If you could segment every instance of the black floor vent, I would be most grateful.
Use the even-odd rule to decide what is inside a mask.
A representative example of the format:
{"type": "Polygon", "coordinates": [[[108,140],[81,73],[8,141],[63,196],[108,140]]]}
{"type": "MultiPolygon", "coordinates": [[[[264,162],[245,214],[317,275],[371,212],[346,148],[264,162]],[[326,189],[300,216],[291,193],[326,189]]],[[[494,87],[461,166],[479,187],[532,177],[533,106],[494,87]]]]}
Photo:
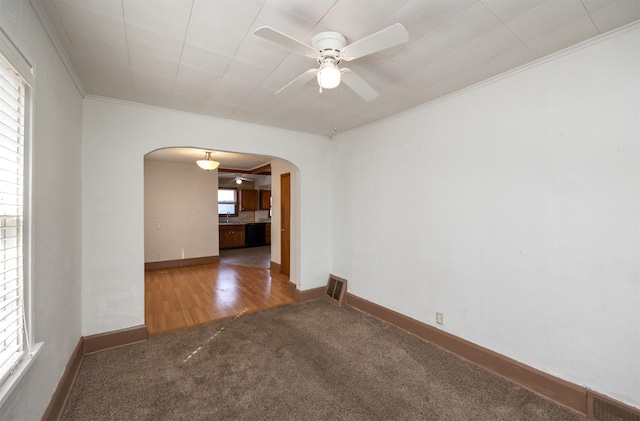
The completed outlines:
{"type": "Polygon", "coordinates": [[[640,421],[640,410],[626,405],[616,401],[606,396],[597,394],[590,391],[587,393],[588,411],[587,415],[589,420],[604,421],[640,421]]]}
{"type": "Polygon", "coordinates": [[[347,289],[347,280],[337,277],[333,275],[330,275],[327,286],[325,294],[325,298],[334,303],[338,305],[341,305],[345,294],[347,289]]]}

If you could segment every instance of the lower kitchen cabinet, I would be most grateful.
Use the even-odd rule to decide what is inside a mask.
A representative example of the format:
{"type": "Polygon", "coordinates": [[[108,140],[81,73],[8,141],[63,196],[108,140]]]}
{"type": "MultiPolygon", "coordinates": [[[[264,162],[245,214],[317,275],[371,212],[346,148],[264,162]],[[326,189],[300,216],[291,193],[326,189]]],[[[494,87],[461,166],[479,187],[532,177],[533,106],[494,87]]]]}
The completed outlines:
{"type": "Polygon", "coordinates": [[[219,249],[225,249],[245,247],[245,225],[219,225],[219,249]]]}

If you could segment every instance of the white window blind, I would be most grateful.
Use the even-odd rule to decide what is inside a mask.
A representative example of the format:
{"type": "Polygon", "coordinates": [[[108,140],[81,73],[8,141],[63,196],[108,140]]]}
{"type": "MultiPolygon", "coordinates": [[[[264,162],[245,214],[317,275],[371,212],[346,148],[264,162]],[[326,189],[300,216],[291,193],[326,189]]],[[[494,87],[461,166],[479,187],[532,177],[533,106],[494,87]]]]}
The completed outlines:
{"type": "Polygon", "coordinates": [[[1,55],[0,58],[0,383],[4,381],[28,351],[25,328],[23,258],[23,216],[24,182],[25,84],[24,80],[1,55]]]}

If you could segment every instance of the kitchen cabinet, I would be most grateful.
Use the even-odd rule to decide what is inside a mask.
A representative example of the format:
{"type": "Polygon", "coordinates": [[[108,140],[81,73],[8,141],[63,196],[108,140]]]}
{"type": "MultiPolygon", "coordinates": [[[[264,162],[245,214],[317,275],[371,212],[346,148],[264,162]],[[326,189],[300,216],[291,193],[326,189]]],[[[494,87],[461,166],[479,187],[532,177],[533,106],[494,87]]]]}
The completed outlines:
{"type": "Polygon", "coordinates": [[[269,190],[260,190],[260,210],[269,210],[271,207],[271,191],[269,190]]]}
{"type": "Polygon", "coordinates": [[[254,211],[258,210],[258,190],[240,190],[240,211],[254,211]]]}
{"type": "Polygon", "coordinates": [[[271,223],[266,223],[265,226],[265,243],[266,245],[270,245],[271,243],[271,223]]]}
{"type": "Polygon", "coordinates": [[[219,249],[225,249],[245,247],[245,225],[219,225],[219,249]]]}

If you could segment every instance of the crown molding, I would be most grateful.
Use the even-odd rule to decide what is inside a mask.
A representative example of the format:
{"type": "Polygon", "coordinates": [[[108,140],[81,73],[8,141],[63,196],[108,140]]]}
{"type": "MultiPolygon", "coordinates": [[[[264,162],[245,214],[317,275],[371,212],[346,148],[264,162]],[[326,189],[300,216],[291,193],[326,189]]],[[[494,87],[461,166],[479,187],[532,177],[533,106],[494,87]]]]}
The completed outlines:
{"type": "Polygon", "coordinates": [[[51,22],[45,10],[41,0],[29,0],[30,5],[31,5],[49,38],[53,44],[67,71],[81,95],[84,97],[86,96],[86,91],[83,84],[75,70],[68,55],[55,31],[51,22]]]}

